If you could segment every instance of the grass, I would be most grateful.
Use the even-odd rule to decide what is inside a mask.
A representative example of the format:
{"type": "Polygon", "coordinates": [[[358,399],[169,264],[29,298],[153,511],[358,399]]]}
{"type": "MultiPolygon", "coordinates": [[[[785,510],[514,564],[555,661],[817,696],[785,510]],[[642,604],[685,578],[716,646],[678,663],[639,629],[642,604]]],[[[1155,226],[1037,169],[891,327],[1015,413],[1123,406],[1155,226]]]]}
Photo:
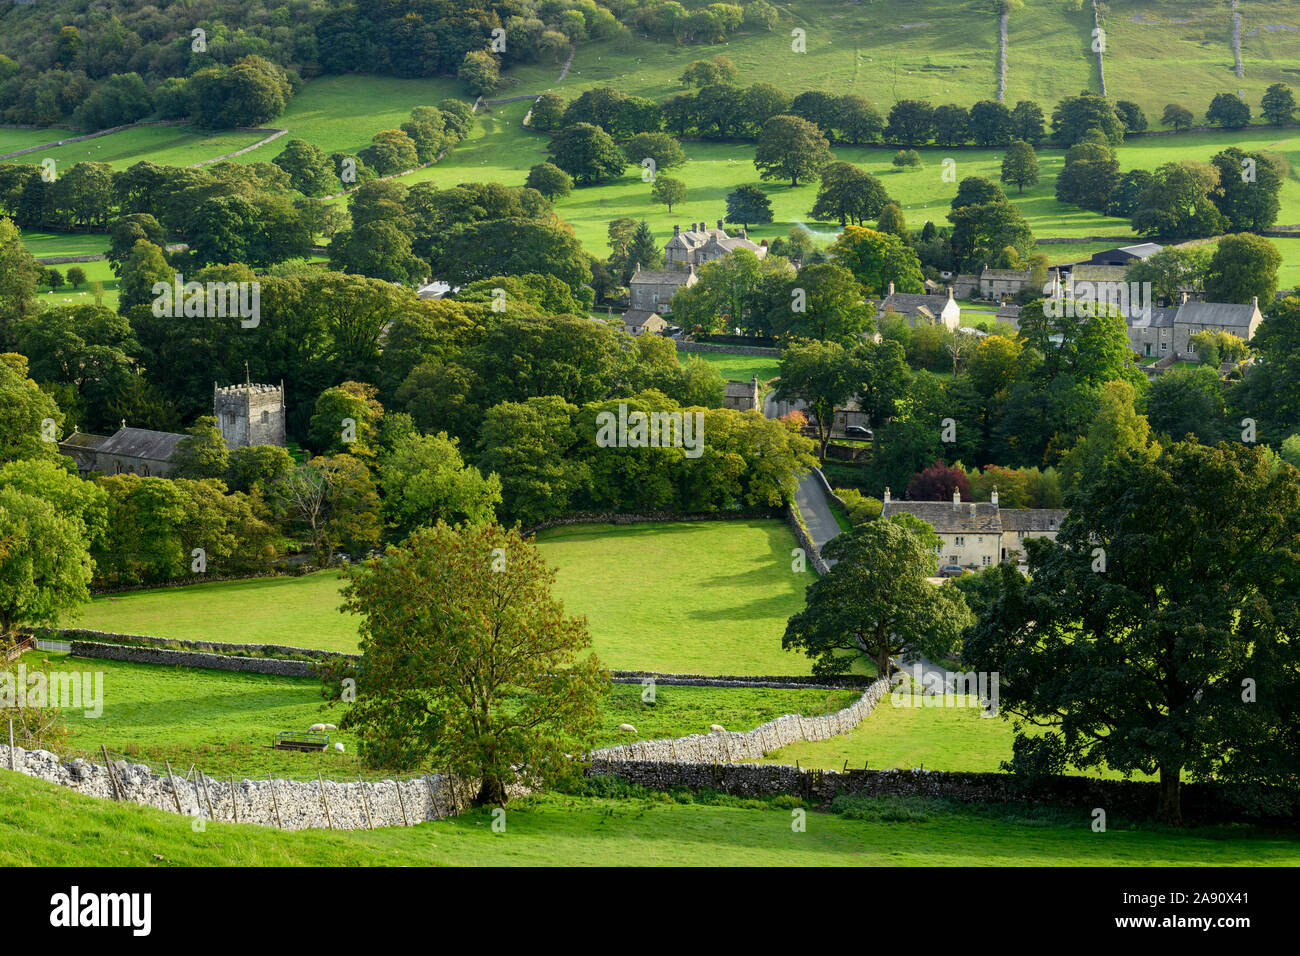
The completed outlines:
{"type": "MultiPolygon", "coordinates": [[[[781,650],[780,641],[788,617],[801,608],[808,575],[791,571],[792,534],[776,519],[626,525],[579,525],[539,533],[537,542],[549,564],[558,568],[556,591],[569,613],[588,616],[596,653],[609,668],[699,673],[809,674],[811,664],[805,656],[781,650]]],[[[237,643],[275,643],[347,652],[356,651],[356,619],[338,612],[340,574],[329,571],[302,576],[220,582],[101,596],[84,607],[76,626],[112,632],[237,643]]]]}
{"type": "MultiPolygon", "coordinates": [[[[982,717],[976,700],[969,700],[968,706],[940,707],[894,706],[891,698],[886,698],[851,732],[825,741],[796,743],[770,753],[762,762],[825,769],[859,768],[884,769],[925,769],[955,772],[1000,772],[1002,761],[1011,759],[1014,734],[1012,722],[1004,717],[982,717]]],[[[1124,775],[1108,769],[1090,769],[1085,775],[1119,780],[1124,775]]],[[[1133,779],[1149,779],[1146,775],[1136,774],[1133,779]]]]}
{"type": "MultiPolygon", "coordinates": [[[[104,745],[115,755],[162,770],[165,759],[182,772],[193,763],[208,773],[263,776],[269,771],[283,777],[310,777],[322,770],[327,776],[348,777],[363,772],[357,759],[354,733],[331,731],[331,742],[344,742],[345,753],[296,753],[268,749],[277,731],[305,730],[314,723],[339,723],[345,708],[328,706],[315,679],[122,662],[33,651],[23,657],[29,673],[44,664],[51,670],[102,673],[103,713],[90,718],[81,710],[64,711],[70,739],[59,751],[66,756],[84,756],[102,762],[98,749],[104,745]]],[[[789,712],[813,716],[847,707],[857,696],[852,690],[775,689],[656,686],[652,703],[644,702],[641,685],[614,684],[597,731],[596,747],[628,742],[617,727],[628,722],[637,728],[639,740],[707,733],[712,723],[744,731],[789,712]]]]}
{"type": "MultiPolygon", "coordinates": [[[[162,165],[187,166],[244,148],[260,140],[269,134],[234,130],[206,131],[188,126],[142,126],[83,141],[25,154],[14,158],[12,162],[40,164],[47,158],[55,159],[57,169],[60,173],[80,161],[107,162],[116,170],[124,169],[145,158],[162,165]]],[[[27,145],[36,145],[80,135],[69,131],[47,131],[45,139],[27,145]]]]}
{"type": "Polygon", "coordinates": [[[725,380],[749,382],[756,376],[761,385],[779,376],[779,358],[730,353],[696,352],[678,351],[678,359],[684,365],[689,356],[696,356],[715,366],[725,380]]]}
{"type": "Polygon", "coordinates": [[[790,569],[794,537],[784,524],[773,519],[626,525],[580,525],[546,530],[536,537],[547,563],[558,568],[555,590],[569,612],[587,615],[597,655],[609,667],[673,672],[751,674],[810,674],[810,661],[802,655],[782,650],[780,642],[788,618],[801,608],[812,572],[797,574],[790,569]]]}
{"type": "Polygon", "coordinates": [[[613,798],[543,794],[510,803],[504,832],[494,832],[487,810],[414,827],[342,832],[318,831],[284,832],[265,827],[210,822],[196,834],[189,819],[150,808],[101,800],[7,771],[0,771],[0,866],[430,866],[670,866],[1215,865],[1296,865],[1300,849],[1294,837],[1231,827],[1171,831],[1148,825],[1136,828],[1112,815],[1105,834],[1093,833],[1083,809],[1034,818],[1023,811],[1008,821],[1003,811],[920,803],[921,810],[898,814],[881,801],[882,811],[872,815],[858,802],[848,814],[808,814],[805,832],[792,832],[790,808],[768,802],[722,797],[681,801],[663,793],[613,798]]]}

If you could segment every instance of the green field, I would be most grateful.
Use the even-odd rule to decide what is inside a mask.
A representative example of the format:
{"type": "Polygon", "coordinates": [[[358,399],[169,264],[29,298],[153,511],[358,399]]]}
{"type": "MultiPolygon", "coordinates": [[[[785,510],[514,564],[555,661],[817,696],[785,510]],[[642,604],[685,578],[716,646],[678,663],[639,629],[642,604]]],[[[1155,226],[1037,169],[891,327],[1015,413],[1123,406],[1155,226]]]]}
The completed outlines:
{"type": "MultiPolygon", "coordinates": [[[[45,661],[52,670],[103,673],[103,714],[89,718],[80,710],[64,711],[70,738],[61,755],[99,759],[99,746],[162,770],[165,759],[182,771],[194,763],[208,773],[308,777],[322,770],[327,776],[346,777],[363,772],[355,754],[355,735],[346,731],[331,732],[331,740],[345,743],[345,753],[294,753],[267,749],[277,731],[304,731],[314,723],[339,723],[346,707],[329,707],[321,695],[321,683],[314,679],[121,662],[49,653],[29,653],[23,658],[29,673],[45,661]]],[[[597,746],[707,732],[713,722],[735,730],[747,730],[786,713],[813,716],[846,707],[858,696],[852,691],[656,686],[653,702],[644,702],[641,684],[614,684],[597,731],[597,746]],[[631,738],[617,731],[622,722],[636,726],[639,737],[631,738]]]]}
{"type": "MultiPolygon", "coordinates": [[[[168,126],[135,127],[92,139],[25,154],[15,158],[14,162],[40,164],[47,158],[54,159],[60,172],[79,162],[103,162],[111,164],[114,169],[124,169],[143,159],[166,165],[187,166],[217,157],[251,145],[270,134],[234,130],[204,131],[190,126],[168,126]]],[[[66,131],[54,131],[55,135],[46,135],[46,143],[77,135],[66,131]]]]}
{"type": "MultiPolygon", "coordinates": [[[[960,772],[1001,772],[1001,762],[1011,759],[1014,734],[1012,722],[1004,717],[981,717],[978,706],[950,707],[917,707],[895,706],[888,696],[851,732],[824,741],[793,744],[770,753],[762,762],[825,769],[860,768],[883,769],[927,769],[960,772]]],[[[1091,769],[1086,775],[1118,780],[1124,775],[1108,769],[1091,769]]]]}
{"type": "MultiPolygon", "coordinates": [[[[781,650],[780,641],[788,617],[801,608],[810,573],[791,572],[792,534],[776,519],[626,525],[583,525],[547,530],[538,535],[538,544],[547,562],[558,569],[556,592],[569,613],[587,615],[597,655],[610,668],[718,674],[809,674],[811,664],[805,656],[781,650]]],[[[356,619],[338,612],[338,573],[320,572],[305,576],[264,578],[100,596],[85,607],[75,626],[114,632],[239,643],[274,643],[350,652],[356,650],[356,619]]]]}
{"type": "Polygon", "coordinates": [[[978,866],[1297,865],[1300,846],[1292,836],[1228,827],[1171,831],[1149,825],[1136,828],[1112,815],[1105,834],[1093,833],[1087,812],[973,807],[921,802],[878,801],[861,805],[855,817],[810,812],[804,832],[793,832],[791,810],[762,802],[725,798],[681,802],[662,794],[608,798],[547,795],[516,800],[507,807],[505,832],[494,832],[487,811],[470,811],[455,818],[402,828],[339,832],[317,831],[284,832],[265,827],[210,822],[197,834],[190,819],[150,808],[101,800],[5,770],[0,772],[0,866],[428,866],[432,865],[751,866],[978,866]]]}
{"type": "Polygon", "coordinates": [[[731,353],[696,352],[678,351],[679,362],[685,364],[689,356],[695,356],[716,367],[725,380],[749,382],[756,375],[761,385],[779,376],[779,359],[774,357],[756,356],[731,353]]]}

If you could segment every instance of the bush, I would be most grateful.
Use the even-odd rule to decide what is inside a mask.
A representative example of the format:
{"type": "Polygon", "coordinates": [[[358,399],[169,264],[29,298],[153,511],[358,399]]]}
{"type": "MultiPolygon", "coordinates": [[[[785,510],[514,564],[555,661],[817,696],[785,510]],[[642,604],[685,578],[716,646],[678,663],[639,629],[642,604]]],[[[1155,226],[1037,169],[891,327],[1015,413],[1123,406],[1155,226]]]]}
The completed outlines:
{"type": "Polygon", "coordinates": [[[897,167],[918,167],[922,166],[920,154],[915,149],[904,149],[898,151],[892,159],[892,164],[897,167]]]}

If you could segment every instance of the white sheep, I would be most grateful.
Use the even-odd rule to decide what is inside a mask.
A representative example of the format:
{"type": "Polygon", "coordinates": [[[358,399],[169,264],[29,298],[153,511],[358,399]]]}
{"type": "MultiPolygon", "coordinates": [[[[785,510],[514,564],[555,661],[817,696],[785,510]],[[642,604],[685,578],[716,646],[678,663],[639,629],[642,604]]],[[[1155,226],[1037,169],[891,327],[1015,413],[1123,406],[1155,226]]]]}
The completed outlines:
{"type": "Polygon", "coordinates": [[[335,731],[338,729],[336,725],[330,724],[324,724],[323,726],[325,731],[335,731]]]}
{"type": "Polygon", "coordinates": [[[336,742],[334,745],[334,749],[339,753],[344,753],[345,751],[344,744],[341,742],[336,742]]]}
{"type": "Polygon", "coordinates": [[[715,723],[715,724],[710,725],[710,732],[715,733],[725,733],[725,728],[721,725],[715,723]]]}
{"type": "Polygon", "coordinates": [[[637,731],[635,727],[627,723],[619,724],[619,731],[625,733],[629,733],[633,735],[637,735],[637,731]]]}
{"type": "Polygon", "coordinates": [[[323,733],[326,729],[326,725],[319,723],[310,726],[308,732],[313,733],[323,733]]]}

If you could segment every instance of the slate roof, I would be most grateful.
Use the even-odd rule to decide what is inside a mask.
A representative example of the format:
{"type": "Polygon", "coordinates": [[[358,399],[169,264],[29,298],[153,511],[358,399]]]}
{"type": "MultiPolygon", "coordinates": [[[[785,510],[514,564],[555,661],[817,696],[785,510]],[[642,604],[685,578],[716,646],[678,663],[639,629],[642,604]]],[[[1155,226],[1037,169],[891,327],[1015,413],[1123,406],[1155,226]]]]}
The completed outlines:
{"type": "Polygon", "coordinates": [[[98,453],[132,457],[145,460],[165,462],[170,460],[179,442],[189,436],[145,429],[124,427],[97,447],[98,453]]]}
{"type": "Polygon", "coordinates": [[[91,451],[95,450],[107,440],[107,436],[103,436],[87,433],[76,432],[62,439],[58,444],[62,447],[70,449],[91,451]]]}
{"type": "Polygon", "coordinates": [[[941,295],[933,295],[898,293],[894,293],[885,297],[878,307],[878,315],[890,309],[898,313],[909,316],[923,310],[931,318],[941,315],[949,300],[947,294],[941,295]]]}
{"type": "Polygon", "coordinates": [[[999,279],[1028,281],[1032,272],[1029,269],[1019,270],[991,269],[985,266],[980,276],[981,280],[986,279],[999,279]]]}
{"type": "Polygon", "coordinates": [[[641,328],[647,324],[651,319],[657,319],[666,327],[668,323],[660,316],[657,313],[643,310],[629,310],[623,314],[622,319],[623,323],[628,326],[634,328],[641,328]]]}
{"type": "Polygon", "coordinates": [[[1062,509],[1003,509],[1000,514],[1003,531],[1058,531],[1061,522],[1068,512],[1062,509]]]}
{"type": "Polygon", "coordinates": [[[640,269],[634,273],[629,283],[672,284],[681,285],[686,283],[692,276],[691,272],[683,270],[648,270],[640,269]]]}
{"type": "Polygon", "coordinates": [[[1189,301],[1181,304],[1178,316],[1179,323],[1219,326],[1236,326],[1244,329],[1249,327],[1257,307],[1253,305],[1243,305],[1223,303],[1195,302],[1189,301]]]}
{"type": "Polygon", "coordinates": [[[972,503],[962,502],[955,507],[951,501],[891,501],[883,506],[881,516],[883,518],[902,513],[911,514],[930,524],[938,533],[953,533],[996,534],[1002,531],[998,507],[990,503],[974,503],[975,515],[971,514],[972,503]]]}
{"type": "Polygon", "coordinates": [[[1142,311],[1135,310],[1125,318],[1130,328],[1138,329],[1147,328],[1172,328],[1179,312],[1178,307],[1152,307],[1149,311],[1149,317],[1142,311]]]}

